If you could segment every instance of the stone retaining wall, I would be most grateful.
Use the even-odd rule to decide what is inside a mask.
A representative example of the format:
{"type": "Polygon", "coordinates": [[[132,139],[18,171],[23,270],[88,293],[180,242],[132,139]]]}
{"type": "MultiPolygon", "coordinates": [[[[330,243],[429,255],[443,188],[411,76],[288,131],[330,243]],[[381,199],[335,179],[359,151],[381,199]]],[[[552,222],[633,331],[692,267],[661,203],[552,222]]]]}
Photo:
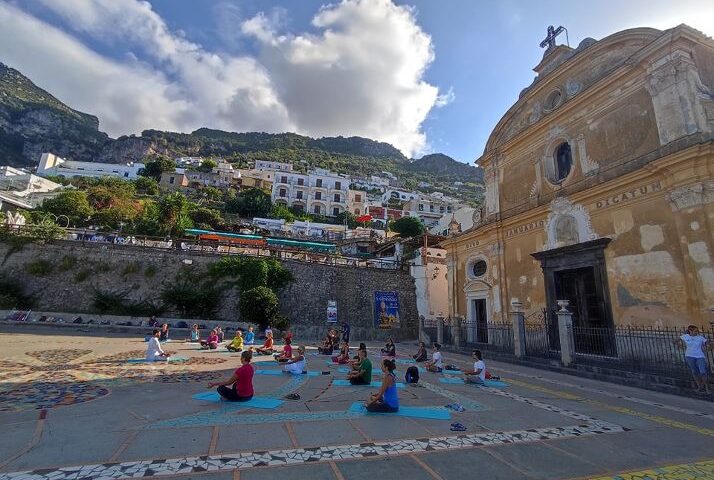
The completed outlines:
{"type": "MultiPolygon", "coordinates": [[[[22,285],[27,293],[34,295],[37,300],[36,310],[56,312],[73,312],[69,315],[94,314],[93,295],[95,290],[127,290],[131,299],[158,299],[163,284],[173,281],[181,268],[202,270],[220,258],[216,255],[184,252],[169,250],[164,251],[130,246],[113,246],[67,242],[55,242],[47,245],[30,244],[8,256],[9,246],[0,242],[0,259],[6,259],[0,267],[0,274],[22,285]],[[27,265],[43,258],[55,267],[50,274],[38,276],[27,272],[27,265]],[[59,267],[65,257],[76,257],[77,263],[63,272],[59,267]],[[83,270],[92,271],[84,281],[77,281],[77,273],[83,270]],[[153,276],[146,273],[152,270],[156,272],[153,276]]],[[[326,312],[328,300],[336,300],[338,309],[338,319],[350,323],[355,338],[362,340],[385,339],[389,334],[400,340],[417,338],[418,319],[414,281],[407,272],[400,271],[301,263],[287,260],[285,264],[296,280],[280,294],[281,311],[289,318],[296,336],[313,339],[323,337],[326,330],[326,312]],[[401,328],[379,331],[373,327],[374,291],[394,291],[398,293],[400,304],[401,328]]],[[[216,320],[239,322],[240,316],[236,307],[238,297],[233,291],[223,296],[216,320]]],[[[186,319],[187,322],[211,323],[210,319],[186,319]]],[[[166,312],[166,317],[177,317],[176,312],[166,312]]]]}

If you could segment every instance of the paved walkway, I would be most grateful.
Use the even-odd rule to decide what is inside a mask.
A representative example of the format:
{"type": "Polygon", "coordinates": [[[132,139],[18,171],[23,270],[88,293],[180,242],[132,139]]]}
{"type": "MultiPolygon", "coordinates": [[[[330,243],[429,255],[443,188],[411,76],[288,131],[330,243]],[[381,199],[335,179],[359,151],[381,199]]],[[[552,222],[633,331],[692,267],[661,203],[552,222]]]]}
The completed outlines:
{"type": "MultiPolygon", "coordinates": [[[[490,372],[500,375],[506,386],[479,387],[457,383],[458,375],[422,373],[421,385],[399,389],[402,406],[414,407],[417,417],[365,414],[354,406],[376,389],[338,386],[333,381],[346,376],[335,366],[328,366],[324,357],[309,355],[309,370],[331,374],[314,376],[256,375],[255,384],[258,396],[283,400],[286,393],[297,392],[302,398],[268,409],[195,400],[192,395],[207,391],[207,382],[228,375],[238,364],[238,354],[200,351],[192,344],[174,342],[164,345],[188,360],[157,365],[126,361],[143,356],[143,339],[120,337],[97,337],[39,326],[14,333],[7,327],[0,331],[0,437],[0,479],[91,479],[148,476],[212,479],[256,479],[282,477],[318,479],[407,478],[417,480],[485,478],[489,479],[584,478],[649,479],[714,478],[714,403],[677,397],[486,360],[490,372]],[[449,426],[456,421],[466,426],[466,432],[452,432],[449,426]],[[459,402],[466,410],[458,413],[443,406],[459,402]]],[[[467,366],[468,358],[447,353],[447,363],[467,366]]],[[[257,367],[270,371],[277,368],[267,357],[257,367]]],[[[405,359],[413,346],[397,345],[405,359]]],[[[398,365],[402,377],[407,364],[398,365]]]]}

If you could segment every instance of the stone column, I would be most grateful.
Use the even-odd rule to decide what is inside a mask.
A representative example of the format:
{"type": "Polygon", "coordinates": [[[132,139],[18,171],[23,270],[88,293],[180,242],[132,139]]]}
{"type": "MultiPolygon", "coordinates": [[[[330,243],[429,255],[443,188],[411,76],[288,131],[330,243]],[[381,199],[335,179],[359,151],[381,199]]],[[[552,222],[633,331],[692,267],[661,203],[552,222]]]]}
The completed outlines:
{"type": "Polygon", "coordinates": [[[423,315],[420,315],[418,321],[419,321],[418,330],[418,340],[422,342],[426,342],[424,334],[424,325],[425,319],[423,315]]]}
{"type": "Polygon", "coordinates": [[[461,315],[454,315],[452,322],[452,339],[454,346],[458,351],[461,345],[461,334],[460,330],[461,324],[461,315]]]}
{"type": "Polygon", "coordinates": [[[509,314],[512,323],[513,333],[514,355],[518,358],[524,357],[526,355],[525,334],[525,317],[522,303],[515,297],[511,302],[511,311],[509,314]]]}
{"type": "Polygon", "coordinates": [[[443,343],[443,336],[444,322],[444,318],[442,317],[438,317],[437,320],[437,340],[436,340],[441,346],[443,343]]]}
{"type": "Polygon", "coordinates": [[[556,313],[558,320],[559,333],[561,352],[561,362],[565,367],[572,365],[575,361],[574,335],[573,334],[572,313],[568,311],[566,307],[570,304],[568,300],[556,300],[560,308],[556,313]]]}

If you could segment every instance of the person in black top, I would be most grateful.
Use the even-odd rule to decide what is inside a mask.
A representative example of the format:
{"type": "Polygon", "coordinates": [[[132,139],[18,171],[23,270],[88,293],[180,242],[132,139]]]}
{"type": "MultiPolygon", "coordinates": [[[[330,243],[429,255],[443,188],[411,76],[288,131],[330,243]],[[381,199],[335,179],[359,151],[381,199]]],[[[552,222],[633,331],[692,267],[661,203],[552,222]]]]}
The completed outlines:
{"type": "Polygon", "coordinates": [[[423,362],[427,360],[427,353],[426,349],[425,344],[424,342],[419,342],[419,346],[418,350],[416,354],[412,356],[416,362],[423,362]]]}
{"type": "Polygon", "coordinates": [[[386,342],[385,347],[381,349],[382,354],[383,356],[387,356],[394,357],[395,355],[395,345],[393,339],[389,337],[386,342]]]}

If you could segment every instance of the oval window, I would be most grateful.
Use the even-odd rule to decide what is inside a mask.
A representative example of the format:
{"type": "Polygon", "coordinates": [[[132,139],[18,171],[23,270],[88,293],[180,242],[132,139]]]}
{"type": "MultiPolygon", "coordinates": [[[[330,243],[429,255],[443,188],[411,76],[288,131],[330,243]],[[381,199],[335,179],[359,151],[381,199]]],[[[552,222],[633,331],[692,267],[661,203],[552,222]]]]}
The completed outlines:
{"type": "Polygon", "coordinates": [[[483,260],[478,260],[473,263],[472,268],[472,275],[475,277],[481,277],[485,274],[487,269],[487,265],[485,261],[483,260]]]}
{"type": "Polygon", "coordinates": [[[562,100],[562,95],[561,90],[557,89],[550,94],[547,98],[544,106],[547,111],[550,111],[554,109],[559,106],[562,100]]]}
{"type": "Polygon", "coordinates": [[[572,157],[570,143],[564,142],[557,147],[554,153],[554,182],[560,182],[566,178],[570,172],[572,165],[572,157]]]}

